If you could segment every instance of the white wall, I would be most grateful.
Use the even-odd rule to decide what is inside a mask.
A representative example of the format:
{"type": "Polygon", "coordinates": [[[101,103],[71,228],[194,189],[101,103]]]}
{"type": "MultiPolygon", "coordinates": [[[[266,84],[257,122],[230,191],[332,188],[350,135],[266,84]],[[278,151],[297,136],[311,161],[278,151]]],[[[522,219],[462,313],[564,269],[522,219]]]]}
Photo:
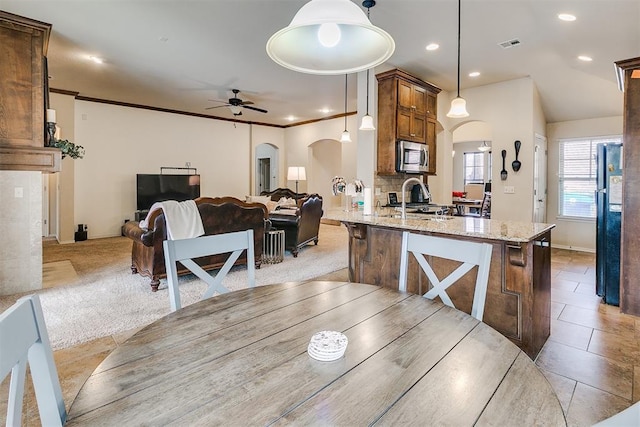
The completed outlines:
{"type": "Polygon", "coordinates": [[[504,220],[530,221],[532,217],[533,199],[533,155],[534,133],[533,125],[534,109],[534,86],[531,78],[523,78],[474,88],[461,91],[461,96],[466,99],[470,117],[463,119],[450,119],[446,117],[450,100],[456,94],[450,94],[449,102],[445,101],[447,93],[439,94],[438,117],[444,128],[445,135],[438,137],[438,179],[429,178],[430,190],[433,186],[436,194],[441,194],[443,198],[450,197],[452,189],[452,178],[451,157],[452,143],[451,132],[468,122],[479,121],[487,123],[492,131],[492,161],[494,165],[492,180],[492,218],[504,220]],[[523,166],[517,174],[509,166],[515,158],[514,140],[521,140],[522,149],[519,158],[523,166]],[[500,181],[501,159],[500,153],[502,149],[507,149],[508,177],[506,181],[500,181]],[[504,194],[504,185],[515,187],[515,194],[504,194]]]}
{"type": "MultiPolygon", "coordinates": [[[[50,188],[51,198],[55,198],[55,202],[50,204],[50,218],[58,243],[73,243],[76,229],[74,214],[75,210],[75,168],[76,162],[83,162],[83,159],[65,158],[62,162],[61,171],[50,178],[50,188]]],[[[77,143],[75,136],[75,96],[50,93],[50,106],[56,110],[57,124],[60,128],[59,139],[65,139],[77,143]]]]}
{"type": "MultiPolygon", "coordinates": [[[[286,162],[284,144],[284,130],[280,128],[266,126],[250,125],[251,133],[251,139],[252,153],[256,153],[256,148],[262,144],[268,144],[274,147],[277,153],[277,160],[271,162],[272,172],[275,172],[276,179],[271,181],[272,189],[284,186],[286,186],[286,162]],[[273,170],[274,166],[278,169],[275,171],[273,170]]],[[[256,162],[257,155],[251,155],[251,170],[257,171],[256,162]]],[[[258,194],[257,188],[252,188],[252,194],[258,194]]],[[[251,181],[255,187],[255,177],[251,181]]]]}
{"type": "MultiPolygon", "coordinates": [[[[286,165],[304,166],[309,170],[313,170],[311,145],[318,141],[330,139],[338,140],[344,128],[344,118],[327,120],[285,129],[286,165]]],[[[358,134],[357,130],[358,124],[356,115],[350,115],[347,120],[347,126],[351,135],[352,142],[340,144],[341,150],[336,156],[341,165],[340,175],[350,182],[357,178],[357,154],[358,134]]],[[[325,199],[330,200],[334,197],[331,192],[331,181],[320,183],[306,181],[299,184],[300,192],[306,192],[308,188],[312,188],[325,199]]],[[[289,183],[289,188],[293,188],[294,183],[289,183]]],[[[307,178],[315,175],[308,173],[307,178]]]]}
{"type": "MultiPolygon", "coordinates": [[[[85,101],[75,101],[75,143],[85,146],[86,154],[84,159],[74,161],[74,216],[67,219],[73,226],[77,223],[88,224],[88,238],[118,236],[124,220],[133,219],[136,208],[135,177],[137,173],[160,173],[160,167],[184,167],[187,162],[201,174],[201,195],[206,196],[232,196],[242,198],[255,190],[256,147],[262,144],[269,144],[277,148],[278,186],[293,188],[293,183],[286,182],[286,168],[290,165],[306,166],[310,172],[307,181],[300,182],[300,192],[307,191],[307,187],[327,198],[331,197],[331,182],[316,182],[312,180],[324,180],[321,166],[319,174],[313,174],[311,145],[316,141],[338,138],[344,128],[344,119],[335,119],[285,129],[216,120],[85,101]]],[[[347,120],[354,142],[340,145],[339,152],[330,160],[333,166],[341,164],[339,173],[349,180],[356,179],[357,161],[357,115],[350,115],[347,120]]]]}
{"type": "Polygon", "coordinates": [[[42,174],[36,171],[4,171],[0,172],[0,241],[0,295],[8,295],[21,292],[27,292],[42,288],[42,174]]]}
{"type": "Polygon", "coordinates": [[[187,161],[197,169],[201,177],[201,195],[206,196],[233,196],[241,198],[250,193],[252,156],[250,137],[250,125],[84,101],[75,101],[76,142],[86,148],[85,159],[75,161],[75,222],[88,224],[89,238],[93,238],[119,235],[121,225],[125,219],[133,219],[136,203],[135,177],[137,173],[160,173],[160,167],[184,167],[187,161]]]}
{"type": "Polygon", "coordinates": [[[552,233],[553,246],[589,251],[595,251],[595,241],[596,227],[595,220],[570,220],[557,217],[558,209],[558,176],[559,154],[559,140],[573,138],[621,135],[623,130],[623,116],[552,123],[547,125],[548,150],[548,167],[547,178],[548,182],[547,213],[547,222],[557,224],[552,233]]]}
{"type": "Polygon", "coordinates": [[[340,175],[342,170],[342,162],[340,155],[342,148],[340,142],[332,139],[325,139],[313,143],[310,147],[310,156],[309,169],[307,169],[307,178],[309,181],[307,188],[307,193],[319,193],[323,198],[323,208],[340,207],[341,203],[340,197],[332,196],[332,181],[333,177],[340,175]]]}

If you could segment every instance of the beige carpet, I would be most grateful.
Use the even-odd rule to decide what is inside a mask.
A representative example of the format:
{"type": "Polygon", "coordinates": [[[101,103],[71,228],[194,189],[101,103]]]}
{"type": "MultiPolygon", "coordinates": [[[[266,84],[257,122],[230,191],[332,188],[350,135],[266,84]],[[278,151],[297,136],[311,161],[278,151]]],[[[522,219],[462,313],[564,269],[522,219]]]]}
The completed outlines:
{"type": "MultiPolygon", "coordinates": [[[[54,286],[40,291],[43,310],[52,345],[56,349],[64,348],[104,336],[111,335],[145,325],[169,313],[169,300],[165,280],[161,281],[160,290],[154,293],[150,291],[149,278],[131,274],[130,267],[131,242],[127,237],[89,240],[68,245],[63,245],[47,242],[43,245],[43,266],[52,273],[50,279],[54,286]],[[61,286],[60,277],[66,277],[69,284],[61,286]]],[[[347,247],[347,232],[345,227],[321,224],[318,246],[309,245],[301,249],[297,258],[286,252],[284,262],[277,264],[264,264],[255,272],[258,286],[289,281],[303,281],[342,269],[348,266],[347,247]]],[[[198,300],[207,286],[194,276],[182,276],[179,280],[183,307],[198,300]]],[[[246,287],[246,267],[235,267],[223,282],[232,291],[246,287]]],[[[8,308],[20,295],[0,297],[0,311],[8,308]]]]}

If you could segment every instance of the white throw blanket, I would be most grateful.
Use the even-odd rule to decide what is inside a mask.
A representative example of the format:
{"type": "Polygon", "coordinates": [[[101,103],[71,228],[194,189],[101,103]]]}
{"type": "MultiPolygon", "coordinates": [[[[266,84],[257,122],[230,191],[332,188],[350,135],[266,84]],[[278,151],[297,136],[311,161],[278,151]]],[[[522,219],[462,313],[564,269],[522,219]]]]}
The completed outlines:
{"type": "Polygon", "coordinates": [[[188,200],[183,202],[171,201],[161,202],[164,213],[167,230],[167,236],[169,240],[177,240],[198,237],[204,235],[204,229],[197,205],[194,200],[188,200]]]}

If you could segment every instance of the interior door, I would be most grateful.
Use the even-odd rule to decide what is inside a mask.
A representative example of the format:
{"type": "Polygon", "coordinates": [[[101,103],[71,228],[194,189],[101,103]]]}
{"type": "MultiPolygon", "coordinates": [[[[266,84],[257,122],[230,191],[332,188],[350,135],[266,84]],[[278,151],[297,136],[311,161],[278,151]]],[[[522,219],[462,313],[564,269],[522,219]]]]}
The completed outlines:
{"type": "Polygon", "coordinates": [[[258,195],[263,191],[271,191],[270,185],[271,181],[270,177],[271,173],[270,158],[258,158],[259,166],[259,172],[258,195]]]}
{"type": "Polygon", "coordinates": [[[546,180],[547,158],[547,141],[546,137],[537,134],[535,135],[534,150],[534,161],[533,198],[533,222],[542,223],[546,222],[546,205],[547,187],[546,180]]]}

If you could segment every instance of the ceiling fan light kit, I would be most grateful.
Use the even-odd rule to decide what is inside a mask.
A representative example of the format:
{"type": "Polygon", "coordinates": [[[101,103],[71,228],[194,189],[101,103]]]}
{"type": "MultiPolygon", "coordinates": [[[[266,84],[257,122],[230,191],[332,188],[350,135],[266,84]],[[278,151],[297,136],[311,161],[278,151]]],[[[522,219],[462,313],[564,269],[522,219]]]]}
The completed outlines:
{"type": "MultiPolygon", "coordinates": [[[[395,42],[387,32],[371,24],[360,7],[350,0],[311,0],[298,11],[289,25],[272,35],[266,46],[267,53],[273,61],[284,67],[299,72],[322,75],[335,75],[363,71],[381,64],[391,57],[395,49],[395,42]]],[[[375,3],[369,0],[367,4],[375,3]]]]}
{"type": "Polygon", "coordinates": [[[238,89],[232,89],[234,96],[227,101],[211,100],[214,102],[220,102],[224,103],[221,105],[205,108],[206,110],[224,107],[228,107],[234,116],[238,116],[242,115],[242,108],[246,108],[255,111],[263,113],[267,113],[268,111],[264,109],[250,106],[250,105],[255,104],[251,101],[244,101],[238,97],[240,90],[238,89]]]}

